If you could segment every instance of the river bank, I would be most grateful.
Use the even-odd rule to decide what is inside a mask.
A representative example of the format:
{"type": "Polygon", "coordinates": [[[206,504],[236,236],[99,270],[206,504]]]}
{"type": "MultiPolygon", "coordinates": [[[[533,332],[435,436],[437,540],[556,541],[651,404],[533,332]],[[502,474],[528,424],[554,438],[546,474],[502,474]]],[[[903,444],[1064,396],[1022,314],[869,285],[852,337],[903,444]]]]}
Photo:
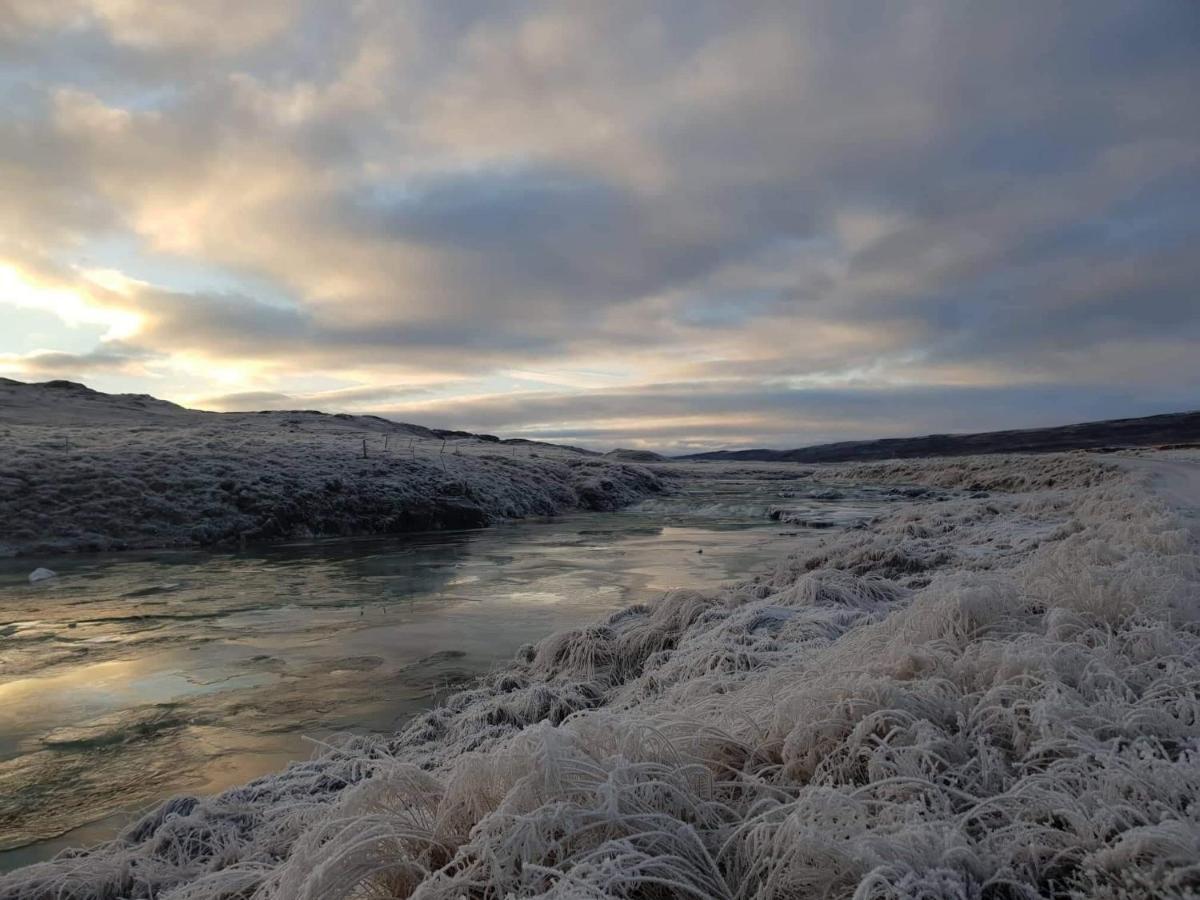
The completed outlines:
{"type": "Polygon", "coordinates": [[[107,846],[15,872],[0,882],[3,897],[304,897],[522,895],[796,896],[1183,896],[1197,877],[1195,722],[1200,720],[1197,556],[1185,523],[1149,488],[1148,475],[1074,455],[980,458],[838,467],[841,480],[923,484],[970,494],[901,505],[864,528],[835,533],[755,578],[720,591],[681,591],[522,648],[514,663],[417,718],[393,738],[349,740],[313,760],[211,798],[179,798],[148,815],[107,846]]]}
{"type": "Polygon", "coordinates": [[[554,515],[570,510],[612,510],[664,490],[658,475],[640,465],[602,460],[563,449],[513,447],[506,452],[475,438],[445,440],[346,426],[331,416],[292,427],[269,421],[238,425],[83,426],[75,429],[22,425],[0,429],[0,556],[173,547],[231,547],[318,537],[384,534],[482,527],[506,519],[554,515]]]}

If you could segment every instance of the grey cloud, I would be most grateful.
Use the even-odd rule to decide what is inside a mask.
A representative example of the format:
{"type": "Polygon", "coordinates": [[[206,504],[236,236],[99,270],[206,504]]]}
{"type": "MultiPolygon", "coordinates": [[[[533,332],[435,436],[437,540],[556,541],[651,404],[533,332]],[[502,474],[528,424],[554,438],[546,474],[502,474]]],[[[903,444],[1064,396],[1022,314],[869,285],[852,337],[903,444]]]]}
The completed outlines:
{"type": "MultiPolygon", "coordinates": [[[[706,379],[672,391],[578,397],[579,407],[615,417],[641,404],[665,414],[711,415],[714,429],[738,402],[784,420],[825,406],[819,395],[778,393],[769,382],[803,372],[848,373],[877,364],[988,368],[1006,400],[994,409],[998,422],[1024,398],[1030,409],[1126,409],[1120,388],[1131,371],[1163,401],[1200,378],[1175,345],[1200,336],[1193,248],[1200,229],[1200,117],[1193,115],[1200,7],[1109,0],[1055,4],[725,3],[667,3],[362,6],[355,15],[321,2],[298,6],[286,28],[265,13],[249,41],[207,48],[183,41],[174,20],[147,20],[145,38],[93,16],[75,30],[11,21],[0,32],[17,112],[0,118],[0,170],[11,195],[0,215],[0,256],[61,260],[90,239],[123,231],[231,275],[267,280],[293,300],[287,307],[237,293],[148,291],[136,301],[148,326],[134,340],[147,351],[187,350],[298,368],[409,366],[476,375],[542,360],[567,369],[589,354],[629,361],[706,379]],[[106,131],[80,111],[74,130],[53,119],[66,87],[131,109],[129,128],[106,131]],[[757,379],[737,402],[711,377],[757,379]],[[1173,372],[1155,372],[1155,347],[1179,365],[1173,372]],[[880,223],[849,234],[847,213],[880,223]],[[162,51],[171,45],[184,53],[175,69],[162,51]],[[172,235],[175,223],[194,224],[196,234],[172,235]]],[[[479,409],[450,403],[420,407],[452,427],[523,428],[564,413],[542,396],[517,396],[479,409]]],[[[931,382],[928,419],[979,409],[979,395],[931,382]]],[[[840,410],[869,422],[878,406],[839,393],[840,410]]]]}
{"type": "Polygon", "coordinates": [[[297,407],[296,398],[286,393],[271,391],[243,391],[201,399],[196,405],[202,408],[220,411],[256,411],[266,409],[288,409],[297,407]]]}
{"type": "Polygon", "coordinates": [[[448,369],[470,371],[502,361],[506,352],[516,355],[543,350],[548,342],[559,340],[557,335],[542,336],[535,327],[526,334],[489,335],[486,322],[461,321],[363,326],[319,316],[304,308],[267,304],[243,295],[186,293],[150,290],[137,294],[129,306],[146,317],[144,327],[135,340],[147,348],[170,348],[176,351],[188,350],[224,359],[251,358],[336,365],[340,361],[363,365],[417,362],[434,367],[440,361],[448,369]]]}
{"type": "Polygon", "coordinates": [[[365,404],[393,403],[430,395],[436,386],[413,387],[382,385],[303,393],[287,393],[275,391],[245,391],[213,396],[196,402],[203,408],[224,411],[255,411],[263,409],[314,409],[330,413],[356,409],[365,404]]]}
{"type": "Polygon", "coordinates": [[[39,351],[26,354],[0,354],[0,363],[15,370],[37,376],[66,378],[101,373],[133,371],[142,364],[160,358],[158,354],[117,342],[111,342],[85,353],[74,353],[58,351],[39,351]]]}

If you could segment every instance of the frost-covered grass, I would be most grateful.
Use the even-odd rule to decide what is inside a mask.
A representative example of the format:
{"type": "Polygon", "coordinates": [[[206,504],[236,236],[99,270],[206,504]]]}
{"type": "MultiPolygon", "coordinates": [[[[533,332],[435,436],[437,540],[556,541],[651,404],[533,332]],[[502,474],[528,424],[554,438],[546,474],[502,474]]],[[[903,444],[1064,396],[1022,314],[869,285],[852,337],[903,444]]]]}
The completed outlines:
{"type": "Polygon", "coordinates": [[[982,898],[1194,896],[1200,886],[1200,580],[1194,541],[1178,517],[1149,492],[1142,476],[1072,455],[873,464],[838,468],[838,479],[928,484],[978,495],[908,505],[864,528],[829,536],[817,550],[783,561],[776,570],[718,593],[678,592],[525,648],[511,666],[421,716],[390,740],[351,739],[308,762],[211,799],[180,798],[152,812],[109,845],[21,870],[0,881],[0,897],[311,898],[469,897],[982,898]]]}
{"type": "Polygon", "coordinates": [[[224,417],[180,414],[179,419],[145,425],[60,425],[0,424],[0,554],[227,544],[320,536],[368,534],[482,526],[498,519],[555,514],[572,508],[613,509],[660,490],[656,476],[638,465],[599,459],[556,448],[501,445],[472,439],[442,440],[378,420],[281,413],[224,417]]]}

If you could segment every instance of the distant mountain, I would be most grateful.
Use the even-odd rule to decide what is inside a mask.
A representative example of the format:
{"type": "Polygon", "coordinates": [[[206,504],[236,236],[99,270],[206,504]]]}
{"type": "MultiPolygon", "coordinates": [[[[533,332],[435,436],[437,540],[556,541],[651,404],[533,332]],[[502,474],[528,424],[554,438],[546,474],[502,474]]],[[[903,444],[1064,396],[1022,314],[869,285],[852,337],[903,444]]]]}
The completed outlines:
{"type": "Polygon", "coordinates": [[[860,461],[938,456],[954,456],[993,453],[1030,453],[1085,449],[1095,450],[1179,444],[1200,444],[1200,410],[1136,418],[1110,420],[1052,427],[964,434],[939,434],[917,437],[840,442],[787,450],[756,449],[699,453],[677,458],[696,460],[788,461],[806,463],[860,461]]]}

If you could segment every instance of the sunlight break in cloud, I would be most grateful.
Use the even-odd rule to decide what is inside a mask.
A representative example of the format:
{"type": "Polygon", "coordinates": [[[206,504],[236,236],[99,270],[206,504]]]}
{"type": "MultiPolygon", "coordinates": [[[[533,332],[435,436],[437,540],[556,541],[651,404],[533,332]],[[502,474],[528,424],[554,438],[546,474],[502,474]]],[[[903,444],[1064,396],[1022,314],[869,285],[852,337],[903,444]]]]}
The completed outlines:
{"type": "MultiPolygon", "coordinates": [[[[107,341],[126,339],[136,334],[141,327],[141,318],[136,312],[103,304],[90,295],[86,288],[70,287],[41,283],[24,276],[15,266],[0,264],[0,303],[14,307],[34,309],[52,313],[66,325],[97,324],[107,328],[101,339],[107,341]]],[[[123,291],[127,286],[127,279],[115,272],[84,273],[85,279],[109,290],[123,291]]]]}

